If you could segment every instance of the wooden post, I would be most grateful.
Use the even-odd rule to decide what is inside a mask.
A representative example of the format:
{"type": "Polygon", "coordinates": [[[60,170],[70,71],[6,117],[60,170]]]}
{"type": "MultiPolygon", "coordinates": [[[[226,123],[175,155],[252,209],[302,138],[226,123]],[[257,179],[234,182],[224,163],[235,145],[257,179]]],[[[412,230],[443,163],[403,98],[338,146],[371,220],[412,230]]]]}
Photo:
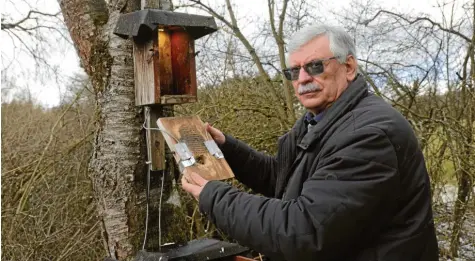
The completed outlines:
{"type": "Polygon", "coordinates": [[[149,166],[151,171],[156,171],[165,169],[165,141],[163,135],[156,130],[157,126],[156,123],[161,113],[160,107],[156,106],[156,107],[145,106],[144,111],[146,122],[146,126],[152,129],[147,129],[146,131],[147,153],[148,159],[150,162],[149,166]]]}

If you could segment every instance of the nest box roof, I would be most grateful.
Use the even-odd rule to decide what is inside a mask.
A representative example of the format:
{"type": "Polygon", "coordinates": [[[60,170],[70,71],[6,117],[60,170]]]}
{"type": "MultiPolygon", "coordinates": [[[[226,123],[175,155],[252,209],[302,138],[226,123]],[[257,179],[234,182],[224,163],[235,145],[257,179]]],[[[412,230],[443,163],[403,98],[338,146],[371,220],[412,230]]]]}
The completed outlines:
{"type": "Polygon", "coordinates": [[[158,26],[169,26],[185,28],[186,31],[195,39],[197,39],[211,33],[217,31],[217,26],[213,17],[190,14],[174,12],[157,9],[145,9],[139,11],[123,14],[119,17],[114,33],[115,34],[123,38],[135,37],[142,38],[146,38],[150,37],[150,32],[155,30],[158,26]]]}

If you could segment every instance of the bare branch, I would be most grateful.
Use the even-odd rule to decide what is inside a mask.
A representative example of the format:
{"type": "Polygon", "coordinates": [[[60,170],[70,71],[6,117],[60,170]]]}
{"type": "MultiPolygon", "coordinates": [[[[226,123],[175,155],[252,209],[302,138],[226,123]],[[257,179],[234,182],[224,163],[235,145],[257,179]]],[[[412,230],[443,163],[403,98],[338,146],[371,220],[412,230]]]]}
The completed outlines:
{"type": "Polygon", "coordinates": [[[277,39],[277,33],[275,25],[274,12],[275,4],[274,0],[268,0],[268,6],[269,12],[270,24],[272,31],[273,34],[276,39],[277,39]]]}
{"type": "MultiPolygon", "coordinates": [[[[205,4],[199,0],[188,0],[197,4],[203,8],[209,13],[213,16],[221,21],[232,30],[234,34],[241,42],[245,47],[251,56],[253,61],[257,67],[261,77],[267,82],[271,82],[271,78],[264,68],[263,64],[255,49],[251,44],[248,39],[244,36],[238,26],[236,18],[230,2],[230,0],[226,0],[226,4],[230,17],[231,21],[227,20],[221,15],[220,15],[210,7],[205,4]]],[[[283,121],[287,121],[288,116],[284,109],[279,107],[280,113],[282,117],[283,121]]],[[[275,89],[269,88],[270,93],[277,99],[279,97],[275,89]]],[[[293,106],[292,109],[293,112],[293,106]]]]}
{"type": "Polygon", "coordinates": [[[237,23],[237,21],[235,17],[234,12],[232,8],[232,6],[230,2],[230,0],[226,0],[226,4],[228,11],[229,14],[231,19],[232,24],[232,28],[238,30],[239,30],[237,23]]]}
{"type": "Polygon", "coordinates": [[[202,10],[206,11],[212,15],[214,17],[218,19],[228,26],[229,28],[233,29],[233,25],[226,19],[222,16],[217,13],[210,7],[206,5],[199,0],[188,0],[196,4],[200,7],[202,8],[202,10]]]}
{"type": "MultiPolygon", "coordinates": [[[[270,23],[272,32],[278,47],[280,61],[280,65],[282,70],[286,67],[285,58],[285,51],[284,47],[285,43],[283,39],[283,26],[286,12],[287,8],[288,0],[284,0],[283,5],[279,19],[279,26],[276,30],[275,24],[275,20],[274,16],[275,10],[275,0],[268,0],[268,4],[270,23]]],[[[290,88],[291,90],[291,85],[289,81],[284,77],[282,76],[285,90],[284,93],[286,100],[287,111],[290,117],[290,121],[294,122],[296,120],[295,115],[293,108],[291,93],[290,88]]],[[[272,65],[278,72],[282,71],[278,70],[272,65]]]]}
{"type": "Polygon", "coordinates": [[[237,25],[237,22],[230,3],[229,0],[226,1],[228,12],[230,12],[231,22],[226,19],[222,16],[218,14],[210,7],[198,0],[189,0],[195,3],[202,7],[213,16],[218,19],[224,23],[230,28],[231,28],[236,37],[241,41],[248,51],[253,59],[253,60],[258,68],[260,74],[267,80],[271,79],[270,78],[266,71],[265,71],[259,58],[255,50],[252,46],[248,40],[242,33],[237,25]]]}
{"type": "Polygon", "coordinates": [[[1,26],[1,30],[5,30],[12,29],[16,27],[20,27],[22,30],[26,30],[20,25],[23,23],[28,21],[29,20],[33,19],[37,19],[36,17],[32,17],[33,14],[38,14],[42,16],[53,17],[55,17],[59,19],[58,16],[61,13],[59,12],[52,14],[46,13],[34,10],[30,10],[26,16],[18,21],[13,23],[4,23],[3,20],[5,19],[2,19],[1,26]]]}
{"type": "Polygon", "coordinates": [[[399,14],[394,13],[394,12],[383,10],[379,10],[373,17],[364,21],[360,22],[360,24],[367,26],[373,21],[380,15],[385,13],[399,18],[405,21],[410,24],[412,24],[416,23],[420,21],[426,21],[437,27],[441,30],[458,36],[468,42],[471,42],[471,39],[467,36],[458,31],[455,30],[451,28],[445,28],[439,23],[433,21],[429,18],[425,17],[420,17],[416,18],[413,20],[411,20],[399,14]]]}

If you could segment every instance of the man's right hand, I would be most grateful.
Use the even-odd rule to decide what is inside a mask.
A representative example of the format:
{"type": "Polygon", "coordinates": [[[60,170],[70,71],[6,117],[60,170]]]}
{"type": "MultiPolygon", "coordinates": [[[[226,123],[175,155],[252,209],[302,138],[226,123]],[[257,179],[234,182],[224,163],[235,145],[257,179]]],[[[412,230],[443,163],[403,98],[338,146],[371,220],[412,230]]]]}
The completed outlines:
{"type": "Polygon", "coordinates": [[[225,143],[225,137],[223,133],[218,129],[213,127],[208,123],[206,123],[206,131],[210,133],[210,134],[214,140],[218,145],[221,145],[225,143]]]}

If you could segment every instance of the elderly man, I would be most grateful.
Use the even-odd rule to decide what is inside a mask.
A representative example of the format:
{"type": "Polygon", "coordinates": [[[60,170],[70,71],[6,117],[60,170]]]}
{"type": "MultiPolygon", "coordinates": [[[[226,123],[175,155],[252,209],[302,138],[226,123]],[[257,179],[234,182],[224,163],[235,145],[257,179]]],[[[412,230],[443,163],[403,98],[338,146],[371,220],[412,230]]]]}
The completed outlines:
{"type": "Polygon", "coordinates": [[[264,155],[252,149],[240,141],[210,126],[208,130],[219,145],[231,167],[239,180],[263,196],[244,193],[223,182],[205,180],[196,174],[187,175],[182,180],[183,188],[199,200],[200,210],[218,227],[242,244],[262,253],[274,260],[359,260],[363,261],[384,260],[438,260],[438,249],[431,206],[430,182],[418,141],[411,127],[401,114],[380,98],[370,93],[364,79],[357,72],[356,50],[351,38],[343,29],[322,25],[304,28],[290,38],[288,62],[289,68],[284,70],[285,77],[292,81],[296,96],[308,111],[289,132],[279,139],[278,153],[275,157],[264,155]]]}

